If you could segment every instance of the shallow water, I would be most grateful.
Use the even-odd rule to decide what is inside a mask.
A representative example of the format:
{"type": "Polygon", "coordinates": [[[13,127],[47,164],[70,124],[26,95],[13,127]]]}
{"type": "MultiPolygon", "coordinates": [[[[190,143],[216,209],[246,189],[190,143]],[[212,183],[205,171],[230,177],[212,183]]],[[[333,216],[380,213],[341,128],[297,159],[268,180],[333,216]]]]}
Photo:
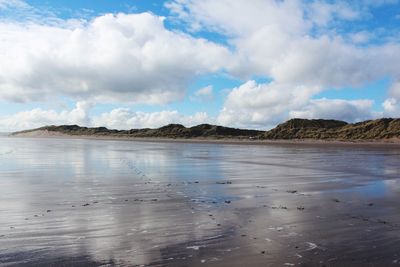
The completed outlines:
{"type": "Polygon", "coordinates": [[[64,139],[33,139],[0,137],[0,265],[81,266],[121,265],[188,266],[387,266],[400,264],[400,149],[393,147],[313,145],[249,145],[166,143],[64,139]]]}

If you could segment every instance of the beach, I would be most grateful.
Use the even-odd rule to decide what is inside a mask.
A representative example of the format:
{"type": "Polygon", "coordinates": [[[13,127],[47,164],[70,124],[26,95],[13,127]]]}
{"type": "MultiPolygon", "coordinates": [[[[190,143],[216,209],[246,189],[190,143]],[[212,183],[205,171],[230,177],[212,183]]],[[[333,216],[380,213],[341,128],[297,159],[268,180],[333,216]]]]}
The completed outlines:
{"type": "Polygon", "coordinates": [[[399,150],[397,144],[365,144],[293,142],[256,143],[259,141],[199,140],[107,140],[53,136],[52,138],[0,137],[0,266],[15,266],[246,266],[397,266],[400,262],[400,185],[399,150]]]}

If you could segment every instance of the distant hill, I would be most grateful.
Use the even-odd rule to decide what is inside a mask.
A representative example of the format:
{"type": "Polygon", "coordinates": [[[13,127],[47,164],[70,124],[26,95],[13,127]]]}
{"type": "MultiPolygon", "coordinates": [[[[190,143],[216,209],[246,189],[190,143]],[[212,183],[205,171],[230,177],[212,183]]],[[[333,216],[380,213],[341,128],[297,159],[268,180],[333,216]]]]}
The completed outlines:
{"type": "Polygon", "coordinates": [[[293,119],[279,125],[275,128],[262,134],[261,139],[286,139],[306,139],[329,140],[379,140],[395,138],[400,138],[400,119],[384,119],[370,120],[353,124],[349,124],[343,121],[331,120],[315,120],[293,119]]]}
{"type": "Polygon", "coordinates": [[[232,128],[207,124],[203,124],[188,128],[179,124],[171,124],[155,129],[110,130],[104,127],[89,128],[76,125],[47,126],[36,129],[13,133],[14,136],[56,136],[60,135],[81,136],[93,136],[102,137],[109,136],[113,137],[144,138],[161,138],[188,139],[193,138],[216,139],[240,139],[263,140],[302,140],[306,139],[319,140],[334,140],[343,141],[400,139],[400,119],[383,118],[385,119],[370,120],[352,124],[336,120],[322,120],[292,119],[279,125],[274,129],[267,131],[252,130],[232,128]]]}
{"type": "Polygon", "coordinates": [[[34,134],[36,132],[43,132],[58,133],[75,136],[103,136],[124,137],[169,138],[211,138],[215,139],[222,138],[234,138],[238,139],[259,136],[264,133],[263,131],[240,129],[226,127],[207,124],[203,124],[188,128],[179,124],[171,124],[155,129],[147,129],[149,128],[142,129],[120,130],[110,130],[104,127],[89,128],[76,125],[48,126],[42,127],[37,129],[29,130],[13,133],[14,136],[21,136],[34,134]]]}

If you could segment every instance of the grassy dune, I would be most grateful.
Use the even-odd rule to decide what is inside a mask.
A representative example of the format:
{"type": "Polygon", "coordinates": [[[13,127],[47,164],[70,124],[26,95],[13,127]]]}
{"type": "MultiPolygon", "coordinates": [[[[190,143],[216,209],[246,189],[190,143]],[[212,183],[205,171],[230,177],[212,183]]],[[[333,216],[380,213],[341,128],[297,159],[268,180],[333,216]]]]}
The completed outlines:
{"type": "Polygon", "coordinates": [[[59,134],[73,136],[123,137],[188,139],[191,138],[227,139],[278,140],[300,140],[304,139],[319,140],[336,140],[343,141],[366,140],[379,140],[400,139],[400,119],[382,118],[384,119],[371,120],[350,124],[343,121],[333,120],[318,120],[292,119],[279,125],[274,129],[267,131],[241,129],[205,124],[188,128],[179,124],[171,124],[155,129],[146,128],[142,129],[120,130],[108,129],[104,127],[89,128],[75,125],[49,126],[13,133],[14,136],[26,136],[38,133],[47,133],[51,135],[59,134]]]}

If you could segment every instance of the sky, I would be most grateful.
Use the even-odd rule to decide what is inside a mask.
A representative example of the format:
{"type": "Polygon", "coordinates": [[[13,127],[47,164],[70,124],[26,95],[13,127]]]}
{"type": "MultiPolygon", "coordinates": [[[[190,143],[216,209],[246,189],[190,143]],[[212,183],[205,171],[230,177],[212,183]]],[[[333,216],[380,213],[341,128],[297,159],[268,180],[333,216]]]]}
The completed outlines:
{"type": "Polygon", "coordinates": [[[400,116],[400,1],[394,0],[234,0],[0,0],[0,132],[8,132],[50,125],[71,124],[92,127],[103,126],[116,129],[158,127],[171,123],[178,123],[188,126],[206,123],[235,127],[267,130],[288,119],[295,118],[344,120],[351,123],[369,119],[400,116]]]}

